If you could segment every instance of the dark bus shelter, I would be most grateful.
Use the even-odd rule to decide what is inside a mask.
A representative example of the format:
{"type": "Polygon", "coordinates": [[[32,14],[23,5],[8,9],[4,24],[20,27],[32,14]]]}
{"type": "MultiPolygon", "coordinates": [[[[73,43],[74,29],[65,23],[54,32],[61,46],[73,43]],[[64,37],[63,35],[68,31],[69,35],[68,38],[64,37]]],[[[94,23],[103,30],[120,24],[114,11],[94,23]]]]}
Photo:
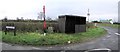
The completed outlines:
{"type": "Polygon", "coordinates": [[[59,16],[58,25],[59,23],[59,31],[62,33],[76,33],[85,32],[86,30],[86,17],[81,16],[67,15],[63,15],[59,16]]]}

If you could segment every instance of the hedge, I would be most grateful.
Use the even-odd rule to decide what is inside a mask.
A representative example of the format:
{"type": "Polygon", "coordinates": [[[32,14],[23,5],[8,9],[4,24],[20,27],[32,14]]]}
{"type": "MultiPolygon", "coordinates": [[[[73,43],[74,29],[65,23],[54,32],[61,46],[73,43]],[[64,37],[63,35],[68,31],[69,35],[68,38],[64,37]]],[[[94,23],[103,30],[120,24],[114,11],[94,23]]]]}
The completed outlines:
{"type": "MultiPolygon", "coordinates": [[[[2,22],[2,30],[4,31],[5,30],[5,26],[8,26],[6,25],[11,26],[15,26],[17,31],[22,32],[37,32],[35,31],[40,32],[42,32],[43,28],[43,23],[41,22],[2,22]]],[[[56,30],[58,28],[57,23],[47,23],[47,26],[51,26],[55,28],[53,29],[56,30]]]]}
{"type": "MultiPolygon", "coordinates": [[[[12,26],[11,25],[16,27],[16,30],[19,32],[39,32],[43,33],[43,22],[2,22],[2,29],[4,32],[5,28],[6,25],[12,26]]],[[[47,22],[47,27],[53,26],[51,27],[55,28],[52,30],[55,32],[59,32],[58,23],[56,22],[47,22]]],[[[94,23],[87,23],[86,26],[87,28],[91,28],[92,27],[93,28],[94,27],[94,23]]]]}

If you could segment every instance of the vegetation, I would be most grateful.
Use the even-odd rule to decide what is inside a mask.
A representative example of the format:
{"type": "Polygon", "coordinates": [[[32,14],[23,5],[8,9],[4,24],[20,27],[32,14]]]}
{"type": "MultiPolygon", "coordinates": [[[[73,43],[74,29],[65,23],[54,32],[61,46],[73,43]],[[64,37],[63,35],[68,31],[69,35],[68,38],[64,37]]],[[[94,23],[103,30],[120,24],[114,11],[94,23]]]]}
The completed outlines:
{"type": "MultiPolygon", "coordinates": [[[[2,29],[4,32],[5,28],[4,28],[6,25],[11,26],[11,25],[16,27],[17,32],[38,32],[43,33],[43,22],[41,21],[42,22],[37,22],[31,21],[33,22],[2,22],[2,29]]],[[[55,32],[59,32],[58,23],[56,22],[49,22],[48,20],[47,24],[47,28],[48,27],[52,26],[53,28],[54,33],[55,32]]],[[[87,23],[86,27],[87,25],[87,28],[94,28],[95,27],[93,23],[87,23]]],[[[24,21],[25,21],[25,20],[24,19],[24,21]]]]}
{"type": "MultiPolygon", "coordinates": [[[[48,32],[46,36],[43,36],[43,30],[42,32],[43,25],[43,21],[33,21],[35,22],[31,21],[27,21],[23,20],[22,22],[20,19],[20,22],[16,21],[15,23],[15,21],[11,21],[7,20],[7,22],[2,22],[2,29],[3,31],[0,31],[0,37],[2,34],[1,40],[2,38],[2,41],[15,44],[30,45],[38,46],[43,45],[53,45],[64,44],[68,44],[69,40],[71,43],[83,42],[88,41],[101,36],[105,34],[106,32],[104,29],[100,28],[94,26],[93,23],[87,23],[87,31],[82,33],[70,34],[59,33],[57,32],[49,33],[48,32]],[[15,27],[16,25],[17,34],[18,35],[14,36],[13,32],[8,32],[5,36],[4,32],[5,29],[3,28],[7,25],[11,25],[12,23],[15,27]]],[[[55,29],[52,29],[57,31],[58,30],[58,26],[57,22],[49,22],[48,20],[47,25],[47,26],[51,26],[55,29]]]]}
{"type": "Polygon", "coordinates": [[[108,26],[114,28],[118,28],[120,25],[116,24],[109,24],[105,23],[101,23],[98,25],[104,26],[108,26]]]}
{"type": "MultiPolygon", "coordinates": [[[[6,25],[11,26],[15,26],[18,33],[19,32],[41,32],[42,34],[43,26],[43,22],[2,22],[2,29],[4,32],[5,28],[4,28],[6,25]]],[[[47,22],[47,26],[50,26],[54,27],[54,30],[58,29],[57,24],[58,23],[52,22],[47,22]]]]}
{"type": "Polygon", "coordinates": [[[87,31],[87,32],[73,34],[69,34],[59,33],[47,33],[47,35],[46,36],[42,36],[44,35],[37,32],[25,32],[23,33],[17,32],[17,34],[15,37],[12,32],[9,32],[9,33],[5,35],[3,31],[0,31],[0,35],[2,35],[2,40],[5,42],[16,44],[29,45],[39,46],[42,45],[54,45],[63,44],[67,44],[69,40],[71,43],[82,42],[87,41],[101,36],[105,34],[106,32],[104,29],[100,28],[89,28],[87,31]]]}

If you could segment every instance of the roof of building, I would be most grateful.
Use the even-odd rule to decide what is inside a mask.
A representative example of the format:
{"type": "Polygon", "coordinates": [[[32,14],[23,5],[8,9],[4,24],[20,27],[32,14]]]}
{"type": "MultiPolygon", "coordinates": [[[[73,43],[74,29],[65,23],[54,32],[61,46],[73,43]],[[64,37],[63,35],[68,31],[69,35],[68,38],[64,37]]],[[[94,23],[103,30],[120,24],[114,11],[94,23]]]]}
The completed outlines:
{"type": "Polygon", "coordinates": [[[83,16],[71,15],[62,15],[58,17],[64,17],[68,16],[73,17],[82,17],[87,18],[83,16]]]}

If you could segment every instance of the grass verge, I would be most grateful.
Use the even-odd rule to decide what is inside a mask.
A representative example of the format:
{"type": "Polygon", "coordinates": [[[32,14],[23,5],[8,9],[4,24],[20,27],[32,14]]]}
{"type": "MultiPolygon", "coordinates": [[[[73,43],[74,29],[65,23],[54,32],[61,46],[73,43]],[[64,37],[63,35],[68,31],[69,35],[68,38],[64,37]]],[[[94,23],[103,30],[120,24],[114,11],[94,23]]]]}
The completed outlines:
{"type": "Polygon", "coordinates": [[[6,42],[14,44],[31,45],[35,46],[46,45],[53,45],[64,44],[62,45],[67,44],[68,44],[68,40],[69,41],[72,43],[80,42],[89,41],[91,39],[97,38],[104,35],[106,32],[104,29],[100,28],[89,28],[87,31],[87,32],[73,34],[69,34],[59,33],[51,33],[50,35],[50,33],[45,36],[42,35],[44,34],[40,34],[35,32],[27,33],[29,32],[23,33],[19,33],[18,31],[17,36],[13,36],[13,34],[14,33],[10,32],[9,33],[5,35],[3,31],[3,34],[1,30],[0,32],[0,35],[2,35],[2,41],[5,42],[6,42]]]}

